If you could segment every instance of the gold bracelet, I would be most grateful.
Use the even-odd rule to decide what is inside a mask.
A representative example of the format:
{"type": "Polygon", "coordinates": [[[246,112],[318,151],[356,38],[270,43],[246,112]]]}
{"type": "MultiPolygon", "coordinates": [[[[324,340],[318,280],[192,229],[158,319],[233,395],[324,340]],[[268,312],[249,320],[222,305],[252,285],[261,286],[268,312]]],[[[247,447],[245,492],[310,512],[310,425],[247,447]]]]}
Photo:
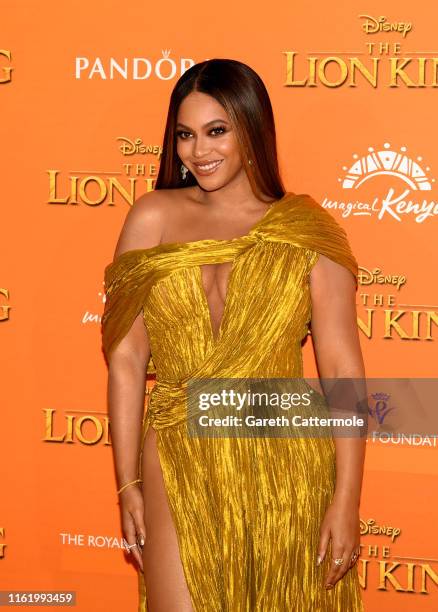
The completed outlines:
{"type": "Polygon", "coordinates": [[[121,487],[117,492],[117,494],[119,494],[126,488],[131,485],[139,482],[143,482],[142,479],[137,479],[130,482],[129,482],[121,487]]]}

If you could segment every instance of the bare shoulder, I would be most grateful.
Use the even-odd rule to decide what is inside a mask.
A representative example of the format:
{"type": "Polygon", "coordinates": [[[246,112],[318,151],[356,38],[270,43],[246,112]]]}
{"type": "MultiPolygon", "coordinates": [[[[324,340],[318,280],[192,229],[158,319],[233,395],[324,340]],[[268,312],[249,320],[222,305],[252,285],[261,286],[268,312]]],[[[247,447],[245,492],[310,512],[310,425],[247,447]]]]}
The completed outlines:
{"type": "Polygon", "coordinates": [[[326,299],[329,293],[332,296],[345,296],[349,294],[355,295],[355,284],[354,277],[350,270],[344,266],[330,258],[322,254],[320,254],[310,273],[310,278],[309,278],[312,297],[315,298],[320,297],[326,299]]]}
{"type": "Polygon", "coordinates": [[[182,189],[161,189],[148,192],[136,199],[126,216],[115,250],[114,259],[124,252],[135,249],[144,249],[151,248],[160,244],[164,228],[172,214],[174,207],[174,203],[182,189]]]}

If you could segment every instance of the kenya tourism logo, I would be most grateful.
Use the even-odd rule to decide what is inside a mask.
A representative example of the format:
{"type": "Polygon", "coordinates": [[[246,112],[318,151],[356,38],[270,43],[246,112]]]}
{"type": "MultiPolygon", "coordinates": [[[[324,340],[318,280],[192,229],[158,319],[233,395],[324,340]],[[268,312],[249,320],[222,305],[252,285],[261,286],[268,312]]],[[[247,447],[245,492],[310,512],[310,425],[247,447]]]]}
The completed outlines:
{"type": "Polygon", "coordinates": [[[352,196],[341,201],[325,198],[322,203],[323,208],[341,210],[342,217],[357,216],[376,216],[380,220],[387,216],[400,222],[407,216],[413,216],[418,224],[438,214],[438,203],[432,199],[422,198],[415,194],[419,192],[430,192],[435,181],[431,174],[431,167],[424,163],[421,156],[414,158],[408,155],[406,146],[401,147],[399,152],[386,142],[381,150],[369,147],[367,153],[360,155],[356,153],[352,154],[353,162],[342,167],[342,174],[338,181],[344,190],[358,190],[367,183],[381,177],[388,177],[393,183],[382,197],[376,196],[368,201],[352,196]]]}

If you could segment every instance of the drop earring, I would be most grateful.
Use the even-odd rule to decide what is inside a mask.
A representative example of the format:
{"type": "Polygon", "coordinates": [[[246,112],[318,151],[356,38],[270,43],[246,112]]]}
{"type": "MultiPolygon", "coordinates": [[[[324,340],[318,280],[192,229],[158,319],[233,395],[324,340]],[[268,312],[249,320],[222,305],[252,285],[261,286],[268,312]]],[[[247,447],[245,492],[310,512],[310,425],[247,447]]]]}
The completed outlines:
{"type": "Polygon", "coordinates": [[[181,171],[182,179],[185,180],[187,175],[188,169],[184,164],[181,164],[180,171],[181,171]]]}
{"type": "Polygon", "coordinates": [[[249,166],[250,165],[254,164],[252,163],[254,162],[250,159],[248,159],[249,166]]]}

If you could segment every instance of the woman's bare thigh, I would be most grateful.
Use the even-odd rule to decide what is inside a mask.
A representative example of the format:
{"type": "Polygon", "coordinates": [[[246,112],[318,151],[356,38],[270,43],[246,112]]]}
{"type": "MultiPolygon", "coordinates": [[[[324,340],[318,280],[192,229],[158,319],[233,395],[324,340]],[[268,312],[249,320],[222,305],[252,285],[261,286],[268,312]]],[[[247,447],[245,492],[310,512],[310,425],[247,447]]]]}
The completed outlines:
{"type": "Polygon", "coordinates": [[[143,485],[145,509],[145,519],[146,535],[143,553],[144,576],[148,606],[148,612],[193,612],[191,601],[181,562],[176,532],[169,506],[157,449],[155,429],[149,427],[145,437],[142,461],[143,485]]]}

